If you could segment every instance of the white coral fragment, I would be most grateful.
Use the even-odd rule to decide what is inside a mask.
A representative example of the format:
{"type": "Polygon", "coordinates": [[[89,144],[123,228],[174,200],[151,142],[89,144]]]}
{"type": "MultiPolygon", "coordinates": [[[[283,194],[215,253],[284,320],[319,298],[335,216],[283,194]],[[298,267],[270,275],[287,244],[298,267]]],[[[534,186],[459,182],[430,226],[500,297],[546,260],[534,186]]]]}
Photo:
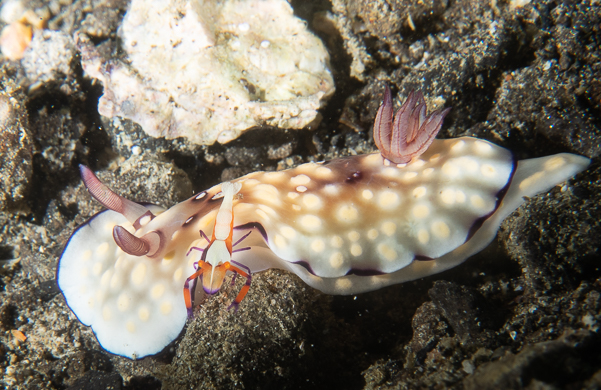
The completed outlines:
{"type": "Polygon", "coordinates": [[[186,137],[194,144],[228,143],[249,128],[266,125],[282,128],[302,128],[314,121],[322,102],[334,92],[333,78],[328,68],[329,56],[321,41],[307,30],[305,22],[295,17],[289,4],[284,0],[230,0],[226,1],[178,0],[133,0],[119,30],[129,63],[105,61],[81,35],[78,40],[82,55],[82,64],[87,74],[102,81],[105,90],[98,107],[100,114],[108,117],[119,116],[128,118],[140,124],[149,135],[168,138],[186,137]]]}

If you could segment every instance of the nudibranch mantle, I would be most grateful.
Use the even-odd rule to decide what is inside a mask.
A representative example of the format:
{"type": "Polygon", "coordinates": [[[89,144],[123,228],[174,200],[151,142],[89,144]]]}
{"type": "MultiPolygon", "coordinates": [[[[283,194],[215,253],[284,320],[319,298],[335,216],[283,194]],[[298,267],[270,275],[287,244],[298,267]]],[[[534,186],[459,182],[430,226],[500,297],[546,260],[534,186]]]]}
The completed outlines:
{"type": "MultiPolygon", "coordinates": [[[[234,242],[250,232],[241,245],[251,249],[232,254],[232,259],[255,273],[269,268],[289,270],[313,287],[329,294],[356,294],[438,273],[455,266],[482,249],[493,240],[502,221],[527,198],[548,190],[586,168],[590,159],[566,153],[516,162],[508,150],[479,139],[465,137],[456,139],[435,140],[426,152],[408,164],[392,164],[378,153],[343,158],[321,163],[309,163],[285,171],[252,173],[233,181],[241,187],[232,201],[234,242]]],[[[59,261],[57,280],[69,306],[83,324],[91,326],[101,345],[109,352],[131,358],[138,358],[157,353],[177,337],[186,323],[187,313],[182,293],[185,280],[196,271],[194,264],[200,260],[201,251],[190,251],[191,247],[206,248],[208,242],[198,233],[213,231],[218,208],[223,203],[220,184],[164,211],[159,206],[146,206],[156,216],[137,230],[123,215],[110,210],[100,212],[74,232],[59,261]],[[113,230],[118,224],[139,238],[150,232],[159,232],[167,241],[153,257],[128,255],[114,242],[113,230]]]]}

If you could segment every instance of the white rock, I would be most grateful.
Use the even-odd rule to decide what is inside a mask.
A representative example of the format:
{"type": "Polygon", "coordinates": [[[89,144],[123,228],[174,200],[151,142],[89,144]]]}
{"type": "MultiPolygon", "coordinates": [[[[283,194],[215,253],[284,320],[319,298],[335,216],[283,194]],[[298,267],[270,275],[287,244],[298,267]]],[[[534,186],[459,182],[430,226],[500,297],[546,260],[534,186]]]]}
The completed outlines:
{"type": "Polygon", "coordinates": [[[18,21],[23,15],[27,9],[20,0],[7,0],[4,4],[0,10],[0,18],[4,23],[9,24],[18,21]]]}
{"type": "Polygon", "coordinates": [[[328,68],[329,56],[322,42],[306,29],[306,23],[295,17],[289,4],[284,0],[229,0],[225,1],[193,0],[133,0],[119,30],[130,64],[105,60],[100,57],[92,45],[80,36],[78,40],[86,73],[102,82],[105,90],[99,104],[99,112],[106,117],[118,116],[128,118],[140,124],[149,135],[168,138],[185,137],[197,144],[225,143],[234,139],[249,128],[266,125],[282,128],[303,128],[316,119],[317,111],[334,90],[333,78],[328,68]]]}

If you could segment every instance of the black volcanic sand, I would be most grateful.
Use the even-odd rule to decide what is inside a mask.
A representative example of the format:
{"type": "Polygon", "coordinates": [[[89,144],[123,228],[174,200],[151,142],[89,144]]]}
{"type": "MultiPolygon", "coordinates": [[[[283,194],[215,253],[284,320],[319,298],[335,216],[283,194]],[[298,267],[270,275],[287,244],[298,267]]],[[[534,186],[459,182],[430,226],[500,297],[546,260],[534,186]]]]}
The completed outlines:
{"type": "Polygon", "coordinates": [[[0,61],[0,102],[10,102],[12,108],[2,111],[2,140],[0,151],[0,384],[12,389],[297,389],[425,388],[446,389],[595,389],[601,387],[601,273],[600,269],[601,211],[600,151],[601,147],[601,4],[597,2],[518,1],[376,0],[291,1],[295,11],[328,46],[337,92],[322,111],[322,123],[314,130],[253,129],[230,144],[199,147],[184,140],[149,139],[136,123],[99,117],[96,107],[103,86],[84,77],[71,37],[77,28],[89,34],[105,56],[121,57],[116,31],[128,4],[121,0],[22,1],[26,8],[48,11],[50,31],[26,71],[22,62],[0,61]],[[530,199],[503,223],[496,240],[485,250],[454,269],[435,276],[357,296],[335,297],[319,293],[288,272],[270,271],[258,274],[238,314],[225,310],[238,291],[228,284],[219,294],[205,301],[180,338],[160,355],[134,362],[102,351],[91,331],[78,322],[55,284],[55,270],[59,256],[73,229],[102,208],[89,197],[78,176],[77,164],[89,164],[107,184],[129,199],[171,206],[193,193],[252,171],[283,169],[307,162],[374,151],[370,128],[386,84],[390,85],[397,105],[413,89],[422,89],[431,108],[452,107],[439,137],[476,136],[510,149],[519,160],[567,151],[592,158],[591,168],[547,193],[530,199]]]}

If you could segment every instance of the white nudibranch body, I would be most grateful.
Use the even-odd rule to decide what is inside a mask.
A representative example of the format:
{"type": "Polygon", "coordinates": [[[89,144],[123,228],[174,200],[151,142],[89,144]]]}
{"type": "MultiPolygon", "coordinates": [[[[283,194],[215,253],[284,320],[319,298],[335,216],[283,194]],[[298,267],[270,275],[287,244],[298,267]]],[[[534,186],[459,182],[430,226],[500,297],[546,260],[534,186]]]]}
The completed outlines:
{"type": "MultiPolygon", "coordinates": [[[[232,262],[236,271],[247,278],[246,291],[250,285],[250,274],[270,268],[278,268],[293,272],[309,285],[328,294],[355,294],[431,275],[453,267],[484,248],[493,240],[502,221],[529,197],[548,190],[586,168],[590,159],[570,154],[561,154],[517,162],[508,150],[479,139],[465,137],[457,139],[434,140],[424,152],[405,164],[393,164],[379,153],[342,158],[322,163],[308,163],[286,171],[252,173],[231,182],[216,186],[166,210],[149,205],[144,225],[138,223],[144,210],[131,211],[125,203],[116,206],[97,192],[91,179],[84,178],[92,195],[113,209],[99,213],[74,232],[59,262],[58,282],[68,304],[81,322],[92,327],[101,345],[110,352],[132,358],[158,353],[179,335],[188,317],[182,288],[206,266],[224,272],[233,270],[219,267],[232,262]],[[198,232],[214,229],[211,241],[198,232]],[[238,251],[231,249],[242,240],[243,248],[238,251]]],[[[424,124],[423,110],[417,107],[424,124]]]]}

